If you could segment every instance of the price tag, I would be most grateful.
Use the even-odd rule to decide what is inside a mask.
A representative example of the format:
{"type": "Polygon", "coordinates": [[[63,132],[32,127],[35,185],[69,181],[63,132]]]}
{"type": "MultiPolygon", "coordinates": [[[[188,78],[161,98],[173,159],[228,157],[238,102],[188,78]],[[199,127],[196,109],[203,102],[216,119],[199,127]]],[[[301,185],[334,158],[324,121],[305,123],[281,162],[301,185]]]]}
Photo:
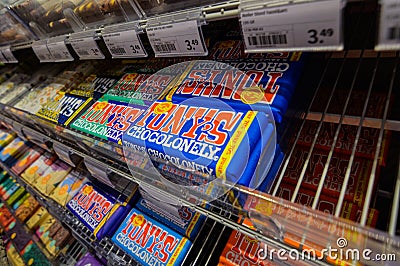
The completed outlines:
{"type": "Polygon", "coordinates": [[[400,2],[397,0],[381,0],[381,12],[380,17],[379,32],[378,43],[375,48],[377,50],[391,50],[400,49],[400,2]]]}
{"type": "Polygon", "coordinates": [[[40,61],[41,62],[52,62],[54,61],[52,56],[47,46],[47,45],[46,41],[41,41],[33,43],[32,48],[34,52],[40,61]]]}
{"type": "Polygon", "coordinates": [[[69,61],[73,61],[74,59],[70,52],[69,51],[64,41],[58,41],[60,42],[48,43],[47,47],[51,54],[54,59],[54,61],[59,62],[69,61]]]}
{"type": "Polygon", "coordinates": [[[5,58],[8,62],[9,63],[18,63],[18,60],[16,59],[11,51],[10,47],[8,47],[6,48],[1,50],[2,53],[5,58]]]}
{"type": "Polygon", "coordinates": [[[73,39],[69,40],[73,48],[78,55],[80,59],[104,59],[105,57],[101,51],[100,50],[96,42],[93,37],[84,37],[86,38],[73,39]]]}
{"type": "Polygon", "coordinates": [[[288,5],[270,7],[253,10],[247,10],[244,6],[240,15],[244,41],[246,52],[286,51],[307,50],[343,50],[341,25],[342,15],[342,7],[341,0],[324,0],[322,1],[313,1],[305,3],[296,3],[288,5]]]}
{"type": "Polygon", "coordinates": [[[146,29],[149,40],[156,57],[180,56],[203,55],[207,55],[208,52],[204,43],[202,32],[196,20],[150,27],[146,29]]]}
{"type": "Polygon", "coordinates": [[[74,167],[75,167],[75,165],[73,161],[70,158],[69,150],[64,148],[64,147],[56,143],[54,143],[53,148],[58,157],[65,162],[74,167]]]}
{"type": "Polygon", "coordinates": [[[131,30],[127,31],[103,34],[103,38],[107,47],[111,54],[113,58],[124,58],[147,57],[147,54],[142,44],[135,31],[131,30]]]}
{"type": "Polygon", "coordinates": [[[91,174],[93,177],[106,184],[112,187],[115,187],[111,181],[110,180],[107,173],[108,171],[108,169],[103,165],[101,165],[94,160],[88,157],[87,156],[84,160],[84,162],[88,170],[91,174]]]}

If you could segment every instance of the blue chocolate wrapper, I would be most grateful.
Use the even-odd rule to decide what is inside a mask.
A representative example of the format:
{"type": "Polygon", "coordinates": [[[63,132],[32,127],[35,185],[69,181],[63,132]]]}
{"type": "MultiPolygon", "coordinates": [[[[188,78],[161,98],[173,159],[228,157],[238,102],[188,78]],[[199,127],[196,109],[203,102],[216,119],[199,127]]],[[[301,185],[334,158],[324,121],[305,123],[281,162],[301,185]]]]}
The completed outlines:
{"type": "MultiPolygon", "coordinates": [[[[176,104],[169,102],[158,101],[152,104],[144,114],[136,120],[133,126],[123,136],[124,145],[129,146],[140,151],[146,151],[152,159],[160,161],[168,161],[183,169],[201,174],[220,178],[247,186],[257,182],[252,181],[258,163],[262,162],[267,172],[271,163],[275,145],[270,144],[274,134],[274,125],[264,113],[255,111],[246,111],[232,109],[229,105],[215,99],[199,98],[195,100],[190,100],[184,104],[176,104]],[[267,152],[264,151],[272,145],[267,152]]],[[[259,182],[266,174],[260,178],[259,182]]]]}
{"type": "Polygon", "coordinates": [[[134,258],[136,260],[144,265],[181,265],[181,263],[192,243],[186,237],[182,236],[173,230],[159,222],[152,219],[144,213],[133,208],[112,238],[112,241],[134,258]]]}
{"type": "Polygon", "coordinates": [[[140,210],[144,212],[156,220],[161,222],[181,234],[187,237],[192,240],[196,237],[202,226],[205,220],[205,216],[185,206],[181,207],[178,212],[180,217],[174,217],[174,215],[167,213],[161,209],[155,204],[145,199],[141,198],[135,206],[135,208],[140,210]]]}
{"type": "Polygon", "coordinates": [[[131,209],[129,204],[120,204],[115,197],[103,191],[89,182],[82,186],[81,188],[73,198],[68,202],[67,207],[72,213],[78,217],[78,219],[90,229],[99,240],[105,236],[111,236],[118,226],[126,214],[131,209]]]}
{"type": "MultiPolygon", "coordinates": [[[[185,73],[178,84],[168,93],[165,99],[175,103],[179,103],[191,97],[199,97],[216,98],[226,102],[236,109],[241,109],[242,103],[249,103],[252,109],[258,111],[263,111],[266,105],[270,106],[276,122],[280,123],[287,109],[303,66],[302,53],[279,53],[282,55],[278,58],[250,59],[243,59],[239,58],[235,60],[223,56],[221,61],[237,69],[233,71],[226,66],[218,62],[212,61],[196,61],[185,73]],[[259,88],[254,90],[254,85],[259,88]]],[[[217,57],[212,60],[220,60],[220,56],[217,57]]]]}

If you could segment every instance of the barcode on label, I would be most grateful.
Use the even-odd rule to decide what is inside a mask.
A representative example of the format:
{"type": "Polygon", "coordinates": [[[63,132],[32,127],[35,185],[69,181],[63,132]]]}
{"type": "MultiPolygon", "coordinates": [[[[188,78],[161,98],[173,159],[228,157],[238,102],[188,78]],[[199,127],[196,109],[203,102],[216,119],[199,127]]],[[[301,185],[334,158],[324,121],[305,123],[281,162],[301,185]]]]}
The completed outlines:
{"type": "Polygon", "coordinates": [[[267,35],[249,36],[248,39],[249,45],[254,46],[256,46],[263,45],[261,46],[278,45],[287,44],[287,35],[285,34],[274,34],[272,35],[267,35]]]}
{"type": "Polygon", "coordinates": [[[117,55],[121,55],[126,54],[126,50],[122,47],[112,47],[111,49],[110,47],[110,52],[113,54],[117,55]]]}
{"type": "Polygon", "coordinates": [[[88,56],[91,54],[86,50],[81,50],[80,49],[79,54],[84,56],[88,56]]]}
{"type": "Polygon", "coordinates": [[[400,27],[390,27],[389,29],[388,27],[388,31],[387,38],[389,40],[400,40],[400,27]]]}
{"type": "Polygon", "coordinates": [[[154,47],[157,53],[158,52],[163,53],[167,53],[172,51],[176,51],[177,49],[176,50],[175,44],[171,43],[167,43],[165,44],[155,44],[154,47]]]}

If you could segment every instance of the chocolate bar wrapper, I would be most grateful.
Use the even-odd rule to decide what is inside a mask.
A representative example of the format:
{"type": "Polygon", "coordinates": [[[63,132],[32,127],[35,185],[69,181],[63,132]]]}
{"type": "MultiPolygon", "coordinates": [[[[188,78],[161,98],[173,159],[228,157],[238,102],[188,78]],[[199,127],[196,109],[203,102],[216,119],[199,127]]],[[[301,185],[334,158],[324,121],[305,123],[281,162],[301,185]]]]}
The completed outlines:
{"type": "Polygon", "coordinates": [[[37,178],[42,177],[48,167],[53,164],[57,157],[55,155],[48,152],[45,152],[22,173],[21,176],[26,182],[33,185],[37,178]]]}
{"type": "Polygon", "coordinates": [[[20,187],[21,186],[17,183],[13,183],[15,184],[9,188],[6,192],[6,193],[3,194],[2,197],[3,200],[8,200],[11,195],[17,191],[20,187]]]}
{"type": "Polygon", "coordinates": [[[26,223],[27,227],[32,230],[36,230],[36,228],[40,223],[44,221],[44,220],[49,214],[45,208],[41,206],[30,218],[26,223]]]}
{"type": "Polygon", "coordinates": [[[51,266],[51,264],[48,259],[44,256],[39,247],[32,241],[31,240],[23,250],[22,249],[21,255],[23,259],[27,265],[42,266],[51,266]]]}
{"type": "Polygon", "coordinates": [[[22,153],[28,148],[25,142],[21,139],[17,137],[6,146],[4,148],[1,152],[0,155],[0,160],[4,163],[9,166],[13,165],[17,159],[18,156],[22,153]]]}
{"type": "Polygon", "coordinates": [[[8,225],[13,221],[15,221],[15,219],[12,214],[9,210],[4,203],[1,202],[0,205],[0,223],[3,228],[7,229],[8,225]]]}
{"type": "Polygon", "coordinates": [[[56,256],[60,251],[67,243],[68,241],[71,237],[71,235],[68,230],[62,227],[56,232],[56,234],[51,237],[50,241],[46,244],[46,248],[49,252],[51,254],[54,256],[56,256]]]}
{"type": "MultiPolygon", "coordinates": [[[[361,158],[355,157],[353,163],[347,188],[346,189],[345,199],[348,201],[353,202],[360,206],[363,204],[368,181],[372,166],[372,161],[361,158]]],[[[334,153],[331,160],[322,191],[323,194],[333,197],[338,197],[340,193],[349,161],[348,155],[334,153]]],[[[313,191],[317,189],[328,155],[328,152],[322,150],[314,149],[307,170],[306,170],[302,185],[303,187],[313,191]]],[[[284,175],[284,181],[296,185],[299,177],[308,154],[309,147],[297,146],[291,158],[287,169],[284,175]]]]}
{"type": "Polygon", "coordinates": [[[30,194],[29,193],[25,193],[19,200],[18,199],[16,203],[15,201],[15,203],[12,207],[13,211],[14,210],[18,209],[19,205],[20,207],[21,205],[26,199],[30,197],[30,194]]]}
{"type": "Polygon", "coordinates": [[[103,191],[89,182],[82,186],[75,196],[67,203],[67,207],[87,228],[93,232],[96,238],[100,239],[105,236],[112,235],[131,208],[129,204],[122,204],[117,201],[116,197],[103,191]]]}
{"type": "Polygon", "coordinates": [[[157,221],[152,219],[141,211],[134,209],[133,208],[112,238],[112,241],[125,251],[140,263],[144,264],[171,265],[180,265],[192,243],[187,239],[168,227],[157,221]]]}
{"type": "Polygon", "coordinates": [[[0,172],[0,186],[9,179],[9,176],[7,171],[4,171],[0,172]]]}
{"type": "Polygon", "coordinates": [[[19,186],[17,190],[6,200],[8,206],[11,206],[21,198],[27,193],[25,189],[23,187],[19,186]]]}
{"type": "MultiPolygon", "coordinates": [[[[379,211],[377,209],[373,208],[369,208],[368,213],[366,224],[366,225],[370,227],[375,228],[378,220],[379,215],[379,211]]],[[[362,214],[362,208],[359,208],[357,213],[357,217],[356,219],[357,223],[360,223],[362,214]]]]}
{"type": "Polygon", "coordinates": [[[49,121],[63,125],[68,125],[74,118],[77,115],[91,102],[92,98],[88,98],[67,93],[59,93],[52,99],[47,101],[42,107],[36,114],[36,115],[49,121]]]}
{"type": "MultiPolygon", "coordinates": [[[[337,204],[337,199],[329,197],[329,195],[321,194],[316,208],[317,210],[334,215],[337,204]]],[[[340,216],[341,217],[349,220],[356,221],[359,208],[354,202],[344,201],[340,216]]],[[[306,189],[301,187],[298,193],[296,198],[296,202],[302,205],[311,207],[313,203],[315,196],[315,192],[306,189]]],[[[295,186],[282,182],[277,192],[277,196],[290,201],[295,190],[295,186]]]]}
{"type": "Polygon", "coordinates": [[[14,245],[10,242],[9,243],[7,246],[7,256],[10,260],[12,264],[12,265],[19,266],[24,266],[25,264],[22,258],[17,250],[16,250],[14,245]]]}
{"type": "Polygon", "coordinates": [[[62,206],[65,206],[72,198],[78,191],[84,183],[88,181],[85,177],[82,181],[80,176],[81,174],[77,171],[71,171],[64,180],[60,182],[56,188],[51,192],[50,197],[62,206]]]}
{"type": "Polygon", "coordinates": [[[12,102],[19,97],[26,93],[31,87],[31,85],[26,83],[25,83],[17,86],[11,90],[7,91],[8,92],[2,95],[1,94],[0,103],[3,104],[8,104],[12,102]]]}
{"type": "MultiPolygon", "coordinates": [[[[362,127],[361,130],[355,154],[356,157],[370,159],[374,159],[377,144],[380,130],[376,128],[362,127]]],[[[350,125],[341,125],[335,148],[335,152],[339,152],[345,154],[351,154],[357,133],[359,127],[350,125]]],[[[322,150],[330,150],[332,146],[337,128],[337,124],[327,122],[323,122],[315,147],[322,150]]],[[[297,143],[306,146],[310,146],[314,139],[319,123],[318,121],[314,121],[308,120],[304,125],[297,143]]],[[[384,141],[382,142],[382,146],[380,154],[380,165],[385,165],[386,156],[390,142],[390,134],[387,130],[384,135],[384,141]]]]}
{"type": "Polygon", "coordinates": [[[61,224],[57,221],[55,221],[51,226],[40,235],[40,239],[43,244],[46,245],[50,242],[53,236],[62,228],[61,224]]]}
{"type": "Polygon", "coordinates": [[[84,266],[88,265],[95,266],[101,266],[105,265],[101,263],[95,256],[88,252],[74,265],[77,266],[84,266]]]}
{"type": "Polygon", "coordinates": [[[194,172],[224,179],[247,186],[253,186],[266,176],[266,169],[261,173],[256,173],[257,162],[264,165],[270,160],[271,152],[276,148],[269,145],[269,141],[274,131],[274,125],[270,123],[264,114],[251,111],[247,112],[228,110],[221,104],[205,97],[204,101],[198,100],[188,105],[157,101],[150,106],[146,111],[124,135],[124,145],[131,147],[136,150],[148,153],[152,159],[162,162],[169,161],[182,168],[194,172]],[[254,178],[255,173],[260,179],[254,178]],[[221,121],[225,121],[222,128],[221,121]]]}
{"type": "Polygon", "coordinates": [[[14,105],[15,108],[22,110],[31,114],[36,114],[48,100],[56,96],[58,92],[59,92],[64,88],[64,84],[50,83],[52,84],[47,84],[38,87],[32,90],[27,94],[25,94],[23,98],[14,105]]]}
{"type": "Polygon", "coordinates": [[[143,113],[146,107],[137,105],[134,106],[127,103],[114,101],[115,100],[107,100],[103,97],[96,102],[81,115],[71,124],[71,128],[79,130],[102,139],[104,139],[122,145],[122,135],[131,125],[135,120],[138,117],[143,113]]]}
{"type": "Polygon", "coordinates": [[[113,78],[104,77],[96,75],[92,74],[94,75],[89,75],[85,80],[85,81],[80,84],[79,84],[77,88],[70,91],[71,94],[82,96],[89,98],[92,98],[96,100],[103,96],[115,83],[117,80],[113,78]]]}
{"type": "MultiPolygon", "coordinates": [[[[148,103],[157,99],[159,94],[162,93],[162,86],[157,86],[155,82],[150,82],[153,85],[150,91],[150,86],[146,86],[146,84],[142,84],[152,75],[148,74],[127,73],[117,81],[112,88],[108,90],[104,97],[109,100],[113,100],[121,102],[129,103],[129,102],[143,105],[146,101],[148,103]],[[141,88],[141,90],[138,89],[141,88]]],[[[172,77],[167,77],[167,79],[160,82],[169,82],[172,77]]]]}
{"type": "Polygon", "coordinates": [[[20,174],[32,163],[40,157],[40,156],[44,151],[44,150],[35,145],[34,145],[26,151],[18,160],[18,162],[10,169],[13,171],[17,174],[19,175],[20,174]]]}
{"type": "Polygon", "coordinates": [[[9,177],[0,185],[0,194],[1,196],[5,194],[8,189],[15,184],[16,181],[13,178],[9,177]]]}
{"type": "Polygon", "coordinates": [[[27,244],[30,241],[31,237],[25,230],[22,225],[21,225],[18,223],[13,223],[12,226],[9,226],[9,231],[7,231],[7,234],[17,249],[18,250],[22,250],[27,244]]]}
{"type": "Polygon", "coordinates": [[[18,218],[21,222],[25,222],[39,207],[40,206],[38,202],[31,196],[25,200],[22,204],[21,206],[16,209],[15,214],[16,218],[18,218]]]}
{"type": "Polygon", "coordinates": [[[72,167],[60,160],[57,160],[47,168],[44,172],[42,176],[40,176],[35,180],[34,185],[38,190],[39,191],[45,195],[48,196],[68,174],[71,171],[72,167]]]}
{"type": "Polygon", "coordinates": [[[180,234],[192,240],[196,237],[202,227],[205,220],[205,216],[185,206],[181,207],[178,212],[179,212],[179,217],[174,217],[176,216],[164,211],[151,201],[141,198],[135,206],[135,208],[145,213],[156,220],[164,224],[173,229],[180,234]]]}
{"type": "Polygon", "coordinates": [[[6,146],[15,138],[15,134],[0,130],[0,150],[4,148],[6,146]]]}
{"type": "Polygon", "coordinates": [[[35,234],[40,238],[45,234],[54,223],[56,223],[56,219],[52,216],[49,214],[44,218],[40,224],[39,228],[36,230],[35,234]]]}

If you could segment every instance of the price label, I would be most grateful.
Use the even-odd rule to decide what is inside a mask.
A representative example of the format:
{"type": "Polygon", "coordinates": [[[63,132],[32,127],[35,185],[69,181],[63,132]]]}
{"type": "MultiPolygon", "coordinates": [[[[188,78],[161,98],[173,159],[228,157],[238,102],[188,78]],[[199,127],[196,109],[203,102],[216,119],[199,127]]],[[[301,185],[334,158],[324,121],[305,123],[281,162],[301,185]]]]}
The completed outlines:
{"type": "Polygon", "coordinates": [[[92,159],[87,157],[87,158],[84,159],[84,162],[88,170],[91,174],[93,177],[106,184],[112,187],[115,187],[111,181],[110,180],[107,173],[108,171],[108,169],[103,165],[101,165],[92,159]]]}
{"type": "Polygon", "coordinates": [[[204,43],[203,36],[201,32],[201,29],[198,25],[197,21],[193,20],[194,21],[189,21],[178,23],[149,27],[146,29],[149,40],[156,57],[178,56],[207,55],[208,52],[204,43]]]}
{"type": "Polygon", "coordinates": [[[52,56],[47,46],[46,42],[39,41],[41,42],[34,43],[32,46],[32,48],[34,52],[40,61],[41,62],[52,62],[54,61],[52,56]]]}
{"type": "Polygon", "coordinates": [[[246,49],[246,52],[255,52],[301,50],[343,50],[341,26],[342,12],[341,0],[327,0],[325,1],[312,1],[312,2],[271,7],[249,11],[244,8],[240,15],[243,34],[246,49]]]}
{"type": "Polygon", "coordinates": [[[375,48],[377,50],[391,50],[400,49],[400,2],[397,0],[381,0],[381,12],[380,17],[379,32],[378,43],[375,48]]]}
{"type": "Polygon", "coordinates": [[[54,61],[58,62],[69,61],[73,61],[74,59],[70,52],[69,51],[64,41],[59,41],[61,42],[48,43],[47,46],[51,54],[54,59],[54,61]]]}
{"type": "Polygon", "coordinates": [[[65,162],[74,167],[75,167],[75,165],[70,158],[69,150],[66,149],[62,146],[56,143],[54,143],[53,148],[58,157],[65,162]]]}
{"type": "Polygon", "coordinates": [[[84,37],[86,38],[73,39],[69,40],[73,48],[78,55],[80,59],[104,59],[105,57],[101,51],[100,50],[96,42],[93,37],[84,37]]]}
{"type": "Polygon", "coordinates": [[[18,60],[16,59],[11,51],[10,47],[6,48],[1,50],[1,51],[3,55],[8,62],[9,63],[18,63],[18,60]]]}
{"type": "Polygon", "coordinates": [[[128,58],[143,57],[147,57],[147,54],[142,44],[135,31],[132,30],[128,31],[103,34],[103,38],[107,47],[111,54],[113,58],[128,58]]]}

